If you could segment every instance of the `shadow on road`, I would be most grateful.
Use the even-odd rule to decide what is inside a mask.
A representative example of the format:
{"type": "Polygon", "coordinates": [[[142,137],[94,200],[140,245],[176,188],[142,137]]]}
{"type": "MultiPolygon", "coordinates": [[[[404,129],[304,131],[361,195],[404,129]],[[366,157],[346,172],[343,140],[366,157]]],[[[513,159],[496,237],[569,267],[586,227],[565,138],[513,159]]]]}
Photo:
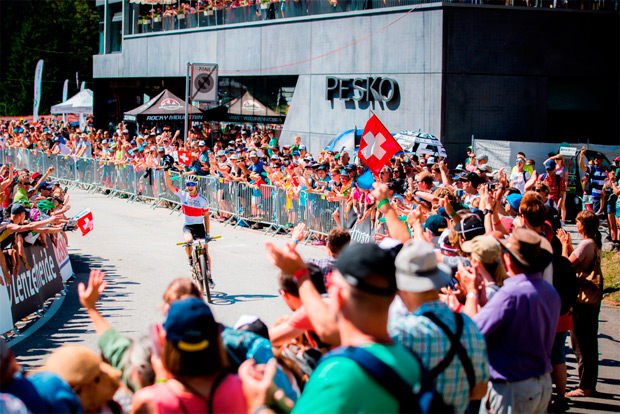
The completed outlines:
{"type": "Polygon", "coordinates": [[[83,334],[90,332],[95,333],[89,318],[79,302],[77,291],[78,283],[88,284],[89,273],[91,268],[101,269],[106,273],[108,284],[104,293],[99,300],[101,314],[106,317],[122,308],[124,302],[130,303],[131,299],[126,291],[126,286],[135,283],[117,273],[115,267],[109,264],[107,259],[90,255],[71,255],[71,261],[75,277],[67,282],[68,293],[62,306],[54,316],[42,327],[38,331],[15,346],[13,350],[19,362],[27,371],[38,368],[44,361],[47,355],[60,346],[72,344],[83,343],[83,334]]]}
{"type": "Polygon", "coordinates": [[[231,305],[240,302],[250,302],[259,300],[267,298],[274,298],[278,295],[257,294],[241,295],[229,295],[223,292],[213,291],[211,294],[212,301],[212,305],[231,305]]]}

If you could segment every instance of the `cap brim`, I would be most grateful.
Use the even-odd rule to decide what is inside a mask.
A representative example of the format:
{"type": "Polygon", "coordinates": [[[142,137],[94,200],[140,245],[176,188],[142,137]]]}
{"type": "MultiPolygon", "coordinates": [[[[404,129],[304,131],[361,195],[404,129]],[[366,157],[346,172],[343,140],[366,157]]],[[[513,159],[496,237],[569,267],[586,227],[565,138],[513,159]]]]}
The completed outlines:
{"type": "Polygon", "coordinates": [[[403,271],[396,270],[396,281],[398,289],[402,291],[412,292],[416,293],[434,290],[439,290],[443,287],[447,287],[450,282],[452,277],[452,272],[449,266],[442,263],[437,263],[437,271],[432,274],[423,276],[413,276],[403,271]]]}

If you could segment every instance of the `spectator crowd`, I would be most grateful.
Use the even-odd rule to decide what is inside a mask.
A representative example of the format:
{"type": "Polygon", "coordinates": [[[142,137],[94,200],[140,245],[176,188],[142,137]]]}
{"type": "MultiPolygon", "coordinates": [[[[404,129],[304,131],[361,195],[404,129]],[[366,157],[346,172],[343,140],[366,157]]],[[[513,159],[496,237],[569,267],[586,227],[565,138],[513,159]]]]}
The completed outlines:
{"type": "MultiPolygon", "coordinates": [[[[283,246],[266,243],[266,255],[275,266],[282,299],[291,310],[269,328],[257,317],[244,317],[233,327],[218,324],[194,283],[184,278],[174,280],[163,294],[165,318],[138,338],[130,339],[110,325],[97,310],[97,302],[106,285],[105,274],[93,269],[87,284],[79,284],[78,293],[99,337],[99,353],[82,347],[63,347],[53,352],[39,372],[25,374],[7,345],[0,340],[2,412],[249,412],[431,412],[534,413],[567,411],[569,399],[595,395],[598,378],[598,321],[603,292],[601,219],[607,220],[610,247],[618,248],[620,156],[614,160],[615,168],[603,168],[601,154],[589,164],[580,151],[579,166],[587,174],[592,204],[575,218],[579,241],[576,246],[565,226],[566,171],[561,157],[553,154],[544,164],[545,172],[539,175],[532,160],[520,152],[512,170],[490,168],[487,156],[468,149],[468,158],[451,171],[443,158],[424,155],[396,155],[367,184],[368,175],[348,151],[310,154],[298,136],[289,146],[280,146],[274,131],[239,130],[209,146],[201,129],[192,129],[185,141],[168,127],[141,130],[134,140],[122,124],[114,131],[76,131],[56,125],[13,121],[2,126],[2,145],[153,169],[172,170],[186,176],[212,176],[223,182],[246,182],[257,198],[270,197],[264,186],[280,188],[292,200],[302,200],[313,192],[341,205],[334,213],[336,226],[313,242],[327,245],[327,256],[320,260],[303,260],[295,247],[309,237],[306,224],[290,211],[290,241],[283,246]],[[578,364],[578,387],[567,391],[566,342],[568,336],[578,364]],[[352,243],[349,229],[362,222],[371,223],[377,243],[352,243]],[[179,150],[191,154],[189,167],[178,161],[179,150]]],[[[27,195],[35,178],[29,175],[14,197],[25,192],[29,203],[49,194],[27,195]]],[[[49,228],[58,228],[59,220],[52,214],[49,228]]],[[[14,166],[7,166],[7,180],[13,175],[14,166]]]]}

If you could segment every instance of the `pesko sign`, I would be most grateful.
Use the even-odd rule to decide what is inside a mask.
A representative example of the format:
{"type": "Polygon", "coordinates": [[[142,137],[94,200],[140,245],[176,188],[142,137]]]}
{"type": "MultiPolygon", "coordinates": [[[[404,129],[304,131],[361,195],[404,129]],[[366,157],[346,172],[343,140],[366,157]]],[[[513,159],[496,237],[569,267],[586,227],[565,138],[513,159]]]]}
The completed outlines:
{"type": "Polygon", "coordinates": [[[346,79],[329,76],[326,79],[326,85],[325,92],[326,100],[332,101],[338,99],[347,101],[368,102],[380,102],[387,103],[391,102],[399,97],[399,85],[395,80],[385,77],[350,78],[346,79]]]}

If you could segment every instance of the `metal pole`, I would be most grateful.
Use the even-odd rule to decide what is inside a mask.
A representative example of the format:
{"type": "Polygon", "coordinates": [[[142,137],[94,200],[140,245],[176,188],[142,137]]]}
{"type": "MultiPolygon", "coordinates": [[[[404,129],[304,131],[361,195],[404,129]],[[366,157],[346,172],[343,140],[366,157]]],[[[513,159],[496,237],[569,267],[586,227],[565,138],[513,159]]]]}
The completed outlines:
{"type": "Polygon", "coordinates": [[[188,61],[186,69],[185,100],[184,126],[184,139],[183,137],[184,143],[187,139],[188,131],[188,102],[190,97],[189,96],[189,76],[190,64],[188,61]]]}

